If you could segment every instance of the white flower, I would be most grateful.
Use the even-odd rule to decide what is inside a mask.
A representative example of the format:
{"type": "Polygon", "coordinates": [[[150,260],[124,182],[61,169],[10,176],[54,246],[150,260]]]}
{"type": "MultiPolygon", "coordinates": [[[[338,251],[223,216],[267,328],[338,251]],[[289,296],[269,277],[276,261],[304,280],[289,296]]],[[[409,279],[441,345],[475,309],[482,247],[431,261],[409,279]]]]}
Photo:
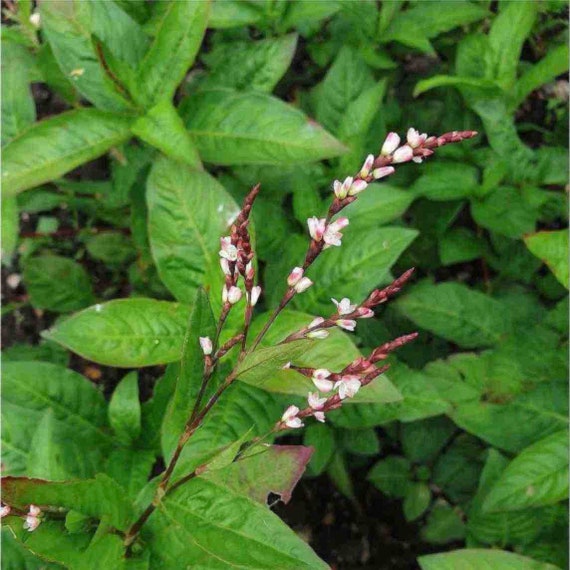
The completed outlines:
{"type": "Polygon", "coordinates": [[[292,287],[298,283],[301,279],[303,276],[304,270],[300,267],[295,267],[290,273],[287,279],[287,282],[290,287],[292,287]]]}
{"type": "Polygon", "coordinates": [[[326,393],[330,392],[334,388],[334,383],[327,378],[331,375],[331,372],[326,369],[317,369],[313,371],[312,380],[314,384],[320,392],[326,393]]]}
{"type": "Polygon", "coordinates": [[[319,398],[319,394],[316,392],[308,392],[308,403],[312,410],[322,410],[328,398],[319,398]]]}
{"type": "Polygon", "coordinates": [[[199,339],[200,345],[204,354],[205,355],[209,355],[211,354],[213,349],[213,345],[211,339],[208,337],[199,337],[199,339]]]}
{"type": "Polygon", "coordinates": [[[320,241],[322,238],[326,228],[326,219],[320,219],[314,216],[307,219],[307,222],[311,238],[316,241],[320,241]]]}
{"type": "Polygon", "coordinates": [[[11,507],[8,505],[1,505],[0,508],[0,518],[2,518],[9,515],[11,511],[11,507]]]}
{"type": "Polygon", "coordinates": [[[237,303],[241,298],[242,292],[239,288],[235,286],[231,286],[228,291],[227,287],[224,287],[222,291],[222,300],[224,303],[228,302],[233,305],[237,303]]]}
{"type": "Polygon", "coordinates": [[[297,406],[292,405],[287,408],[283,415],[281,419],[287,427],[294,428],[299,428],[304,425],[301,420],[297,415],[300,411],[297,406]]]}
{"type": "Polygon", "coordinates": [[[368,184],[366,181],[359,179],[355,181],[354,181],[349,190],[348,193],[349,196],[354,196],[365,190],[367,188],[368,184]]]}
{"type": "Polygon", "coordinates": [[[250,304],[252,307],[255,306],[261,294],[262,290],[263,289],[259,286],[254,286],[251,291],[250,296],[250,304]]]}
{"type": "Polygon", "coordinates": [[[349,298],[343,298],[340,302],[333,298],[332,297],[332,302],[336,305],[337,309],[339,315],[344,315],[352,313],[356,309],[356,305],[352,305],[349,298]]]}
{"type": "Polygon", "coordinates": [[[341,217],[334,222],[330,223],[327,227],[323,237],[326,246],[340,246],[341,244],[342,235],[341,230],[349,224],[349,220],[345,217],[341,217]]]}
{"type": "Polygon", "coordinates": [[[28,515],[31,516],[37,517],[41,512],[41,509],[38,507],[32,504],[31,504],[29,508],[29,511],[28,515]]]}
{"type": "Polygon", "coordinates": [[[373,154],[369,154],[365,160],[359,174],[361,178],[365,178],[369,175],[374,163],[375,158],[373,154]]]}
{"type": "Polygon", "coordinates": [[[282,369],[290,369],[292,364],[290,361],[286,363],[282,366],[282,369]]]}
{"type": "Polygon", "coordinates": [[[41,17],[39,12],[35,11],[30,15],[29,20],[32,25],[37,29],[39,29],[41,25],[41,17]]]}
{"type": "Polygon", "coordinates": [[[381,150],[381,154],[386,156],[392,154],[396,150],[400,143],[400,138],[398,134],[394,132],[390,132],[387,136],[384,142],[381,150]]]}
{"type": "Polygon", "coordinates": [[[221,249],[219,252],[220,257],[224,258],[230,261],[236,261],[238,252],[236,247],[231,243],[231,237],[227,236],[220,238],[221,249]]]}
{"type": "Polygon", "coordinates": [[[321,324],[325,321],[325,319],[321,317],[316,317],[309,323],[308,328],[312,328],[317,326],[321,324]]]}
{"type": "Polygon", "coordinates": [[[351,398],[357,393],[361,386],[360,380],[358,376],[349,375],[342,377],[343,378],[334,385],[335,389],[338,388],[338,394],[341,399],[345,399],[347,397],[351,398]]]}
{"type": "Polygon", "coordinates": [[[334,192],[337,198],[342,199],[346,198],[353,183],[353,177],[347,177],[342,183],[337,180],[334,181],[333,186],[334,192]]]}
{"type": "Polygon", "coordinates": [[[313,415],[314,415],[315,419],[322,423],[325,423],[325,416],[324,412],[320,411],[315,411],[313,415]]]}
{"type": "Polygon", "coordinates": [[[425,133],[420,134],[416,129],[409,128],[407,132],[407,141],[408,145],[412,148],[416,148],[420,146],[425,142],[427,138],[427,134],[425,133]]]}
{"type": "Polygon", "coordinates": [[[350,331],[354,331],[357,324],[355,320],[345,319],[339,319],[334,323],[338,326],[343,329],[350,331]]]}
{"type": "Polygon", "coordinates": [[[409,145],[404,145],[399,148],[394,152],[393,157],[393,163],[397,163],[407,162],[413,159],[413,150],[409,145]]]}
{"type": "Polygon", "coordinates": [[[373,174],[373,178],[377,180],[387,176],[390,175],[395,172],[395,171],[394,167],[388,166],[386,167],[382,167],[374,169],[373,174]]]}
{"type": "Polygon", "coordinates": [[[297,293],[301,293],[303,292],[307,289],[312,286],[313,282],[308,278],[307,277],[303,277],[294,285],[294,289],[297,293]]]}
{"type": "Polygon", "coordinates": [[[330,333],[326,330],[322,329],[320,330],[315,330],[310,332],[305,335],[307,338],[316,339],[324,339],[328,337],[330,333]]]}
{"type": "Polygon", "coordinates": [[[230,267],[229,266],[229,262],[225,257],[221,257],[220,260],[220,265],[224,274],[227,275],[231,275],[230,267]]]}

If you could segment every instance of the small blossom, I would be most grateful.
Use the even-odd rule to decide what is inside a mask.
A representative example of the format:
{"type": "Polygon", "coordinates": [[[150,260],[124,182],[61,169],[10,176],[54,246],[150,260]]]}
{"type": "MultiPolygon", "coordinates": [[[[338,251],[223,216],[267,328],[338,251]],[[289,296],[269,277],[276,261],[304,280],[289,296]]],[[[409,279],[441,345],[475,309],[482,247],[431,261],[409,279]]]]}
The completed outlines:
{"type": "Polygon", "coordinates": [[[398,134],[394,132],[390,132],[387,136],[384,142],[381,150],[381,154],[385,156],[390,155],[397,149],[400,143],[400,138],[398,134]]]}
{"type": "Polygon", "coordinates": [[[32,25],[37,29],[39,29],[41,25],[41,17],[39,12],[35,11],[30,15],[29,20],[32,25]]]}
{"type": "Polygon", "coordinates": [[[313,282],[308,278],[306,277],[302,277],[294,286],[294,288],[297,293],[301,293],[308,289],[308,288],[312,286],[313,282]]]}
{"type": "Polygon", "coordinates": [[[38,507],[32,504],[31,504],[29,508],[29,516],[33,516],[37,517],[41,513],[41,509],[38,507]]]}
{"type": "Polygon", "coordinates": [[[230,288],[224,287],[222,293],[222,300],[224,303],[228,302],[232,305],[237,303],[241,299],[242,291],[238,288],[240,287],[232,286],[230,288]]]}
{"type": "Polygon", "coordinates": [[[330,223],[327,227],[323,237],[326,246],[340,246],[341,244],[342,235],[341,230],[349,224],[349,220],[345,217],[341,217],[334,222],[330,223]]]}
{"type": "Polygon", "coordinates": [[[352,313],[356,309],[356,305],[352,305],[349,298],[343,298],[340,302],[333,298],[332,297],[332,302],[336,305],[337,309],[339,315],[344,315],[352,313]]]}
{"type": "Polygon", "coordinates": [[[311,321],[308,326],[308,328],[313,328],[323,323],[326,320],[322,317],[317,317],[311,321]]]}
{"type": "Polygon", "coordinates": [[[325,416],[324,412],[320,411],[315,411],[313,414],[313,415],[319,422],[324,423],[325,423],[325,416]]]}
{"type": "Polygon", "coordinates": [[[251,291],[250,296],[250,306],[255,306],[261,294],[262,290],[263,289],[259,286],[254,286],[251,291]]]}
{"type": "Polygon", "coordinates": [[[413,156],[412,161],[415,163],[421,163],[423,162],[423,158],[419,156],[413,156]]]}
{"type": "Polygon", "coordinates": [[[28,530],[30,532],[34,531],[39,525],[41,521],[38,517],[41,512],[40,508],[34,505],[30,505],[28,514],[26,515],[24,524],[23,528],[28,530]]]}
{"type": "Polygon", "coordinates": [[[369,154],[365,160],[359,174],[360,177],[365,178],[369,175],[374,163],[375,158],[373,154],[369,154]]]}
{"type": "Polygon", "coordinates": [[[254,276],[255,272],[251,261],[250,261],[246,264],[245,271],[245,278],[248,279],[252,280],[254,276]]]}
{"type": "Polygon", "coordinates": [[[394,167],[388,166],[386,167],[382,167],[374,169],[373,174],[373,178],[377,180],[385,177],[395,172],[395,171],[394,167]]]}
{"type": "Polygon", "coordinates": [[[316,217],[308,218],[307,222],[311,238],[316,241],[320,241],[322,238],[326,228],[326,219],[320,219],[316,217]]]}
{"type": "Polygon", "coordinates": [[[393,157],[393,163],[397,163],[407,162],[413,159],[413,150],[409,145],[404,145],[399,148],[394,152],[393,157]]]}
{"type": "Polygon", "coordinates": [[[360,380],[358,376],[349,375],[345,376],[339,381],[335,383],[335,389],[338,388],[338,394],[341,400],[347,397],[351,398],[357,393],[361,386],[360,380]]]}
{"type": "Polygon", "coordinates": [[[350,331],[354,331],[357,324],[355,320],[345,319],[339,319],[334,323],[338,326],[343,329],[350,331]]]}
{"type": "Polygon", "coordinates": [[[227,275],[231,275],[231,273],[229,263],[227,259],[221,256],[220,261],[220,265],[224,274],[227,275]]]}
{"type": "Polygon", "coordinates": [[[420,146],[425,142],[427,138],[427,134],[425,133],[420,134],[416,129],[409,128],[407,132],[407,141],[408,145],[412,148],[416,148],[420,146]]]}
{"type": "Polygon", "coordinates": [[[287,280],[288,285],[291,287],[295,286],[301,279],[303,276],[304,270],[300,267],[295,267],[291,272],[288,277],[287,280]]]}
{"type": "Polygon", "coordinates": [[[373,310],[369,308],[361,307],[358,311],[357,318],[372,318],[376,315],[375,314],[373,310]]]}
{"type": "Polygon", "coordinates": [[[337,180],[334,181],[333,186],[334,192],[337,198],[342,199],[346,198],[353,183],[353,177],[347,177],[342,183],[337,180]]]}
{"type": "Polygon", "coordinates": [[[334,388],[334,383],[327,378],[332,374],[329,370],[325,369],[317,369],[313,371],[312,380],[314,384],[320,392],[326,393],[330,392],[334,388]]]}
{"type": "Polygon", "coordinates": [[[308,392],[308,403],[312,410],[322,410],[328,398],[319,398],[319,394],[316,392],[308,392]]]}
{"type": "Polygon", "coordinates": [[[348,193],[349,196],[354,196],[358,194],[366,189],[368,185],[366,181],[359,179],[352,184],[348,193]]]}
{"type": "Polygon", "coordinates": [[[4,517],[9,515],[11,511],[11,507],[8,505],[1,505],[0,508],[0,518],[4,518],[4,517]]]}
{"type": "Polygon", "coordinates": [[[291,368],[291,364],[293,363],[290,362],[285,363],[282,367],[282,369],[289,369],[291,368]]]}
{"type": "Polygon", "coordinates": [[[231,242],[231,237],[227,236],[220,238],[221,249],[219,252],[220,257],[227,259],[229,261],[237,261],[237,249],[231,242]]]}
{"type": "Polygon", "coordinates": [[[316,330],[310,332],[305,335],[307,338],[316,339],[324,339],[328,337],[330,333],[326,330],[316,330]]]}
{"type": "Polygon", "coordinates": [[[200,345],[205,356],[206,355],[211,355],[213,349],[213,345],[211,339],[208,337],[199,337],[199,339],[200,345]]]}
{"type": "Polygon", "coordinates": [[[282,417],[282,422],[284,422],[287,427],[294,428],[299,428],[304,425],[301,420],[297,415],[300,411],[297,406],[292,405],[287,408],[282,417]]]}
{"type": "Polygon", "coordinates": [[[340,199],[344,199],[346,196],[345,194],[343,197],[342,192],[343,194],[342,184],[339,180],[335,180],[333,183],[333,190],[336,197],[340,199]]]}

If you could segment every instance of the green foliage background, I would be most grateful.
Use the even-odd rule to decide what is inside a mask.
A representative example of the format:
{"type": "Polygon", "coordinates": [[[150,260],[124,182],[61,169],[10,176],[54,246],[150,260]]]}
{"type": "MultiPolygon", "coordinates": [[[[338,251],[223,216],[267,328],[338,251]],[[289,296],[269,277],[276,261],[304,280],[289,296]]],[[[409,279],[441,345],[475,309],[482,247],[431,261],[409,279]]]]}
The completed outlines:
{"type": "MultiPolygon", "coordinates": [[[[392,368],[373,391],[330,415],[330,423],[307,426],[302,440],[316,449],[306,475],[328,474],[345,495],[354,497],[350,466],[369,467],[368,478],[386,496],[401,500],[406,520],[420,522],[422,540],[440,546],[442,553],[419,558],[423,570],[547,569],[567,567],[568,427],[568,233],[567,224],[568,56],[567,3],[558,1],[471,1],[215,0],[211,2],[108,0],[42,1],[39,31],[30,20],[32,2],[20,0],[2,28],[2,261],[5,274],[22,274],[21,296],[4,304],[2,436],[4,474],[59,481],[38,486],[18,478],[3,491],[16,505],[47,504],[63,508],[25,537],[18,517],[9,517],[2,533],[5,568],[97,567],[178,568],[181,559],[196,568],[323,568],[324,563],[269,510],[252,489],[290,488],[275,475],[292,472],[301,459],[244,461],[243,489],[230,486],[236,463],[193,481],[167,501],[148,525],[143,549],[127,560],[115,529],[125,530],[152,496],[151,468],[158,457],[168,458],[196,394],[191,352],[182,354],[184,338],[209,325],[199,287],[208,289],[214,314],[220,311],[218,241],[251,185],[263,183],[253,216],[264,293],[252,328],[259,329],[282,295],[288,270],[301,261],[306,245],[306,218],[326,211],[332,180],[356,173],[367,153],[377,153],[387,133],[414,127],[431,135],[473,128],[479,137],[440,149],[423,164],[404,164],[385,182],[371,185],[346,212],[351,221],[341,248],[327,251],[311,271],[315,286],[296,298],[267,338],[268,345],[331,308],[330,297],[359,299],[412,265],[417,268],[415,281],[375,319],[360,322],[355,336],[337,332],[325,343],[299,355],[307,366],[337,368],[393,337],[417,329],[421,337],[391,360],[392,368]],[[130,369],[116,387],[103,376],[104,390],[69,368],[71,352],[103,366],[130,369]],[[30,337],[14,344],[10,331],[15,319],[30,318],[29,307],[46,313],[41,341],[30,337]],[[141,394],[137,368],[168,365],[150,394],[141,394]],[[45,105],[36,97],[39,84],[50,99],[45,105]],[[91,177],[85,164],[98,158],[91,177]],[[459,541],[466,549],[445,552],[459,541]]],[[[285,406],[307,390],[287,372],[269,370],[259,367],[232,388],[185,450],[179,474],[193,470],[232,443],[267,432],[285,406]]],[[[290,355],[270,353],[284,363],[290,355]]]]}

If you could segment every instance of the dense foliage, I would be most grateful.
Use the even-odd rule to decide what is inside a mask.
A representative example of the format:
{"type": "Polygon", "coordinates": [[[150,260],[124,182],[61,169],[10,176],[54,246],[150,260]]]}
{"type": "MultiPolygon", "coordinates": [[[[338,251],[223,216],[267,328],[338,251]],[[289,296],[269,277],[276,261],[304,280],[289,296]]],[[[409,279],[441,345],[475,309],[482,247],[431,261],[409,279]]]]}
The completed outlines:
{"type": "MultiPolygon", "coordinates": [[[[385,496],[400,501],[405,519],[418,522],[422,540],[441,552],[420,557],[422,570],[550,570],[568,566],[568,231],[567,227],[568,51],[565,1],[471,1],[223,0],[205,1],[79,0],[6,3],[2,33],[2,262],[3,266],[2,501],[12,509],[3,522],[3,568],[165,568],[324,568],[328,566],[265,505],[270,491],[287,501],[305,466],[305,477],[329,476],[342,494],[357,501],[360,472],[385,496]],[[417,272],[399,296],[350,334],[339,330],[299,354],[265,353],[226,392],[185,447],[173,476],[200,473],[163,500],[132,545],[124,537],[149,502],[197,397],[203,357],[196,339],[215,334],[214,318],[222,308],[219,242],[252,186],[260,182],[251,225],[263,293],[252,318],[251,333],[257,335],[284,294],[288,272],[302,261],[307,247],[307,218],[324,215],[332,198],[332,181],[356,173],[369,153],[377,154],[389,130],[404,134],[409,126],[434,135],[450,131],[478,130],[479,137],[443,147],[422,163],[400,165],[392,177],[373,183],[345,211],[350,221],[341,247],[325,251],[308,273],[315,285],[292,300],[261,343],[268,347],[333,308],[329,298],[361,300],[413,265],[417,272]],[[300,406],[306,391],[282,365],[294,357],[307,367],[337,369],[398,335],[417,330],[420,336],[388,359],[391,371],[321,423],[309,421],[285,441],[304,445],[267,447],[265,453],[244,455],[242,444],[269,431],[291,402],[300,406]]],[[[229,317],[221,341],[230,339],[239,325],[236,310],[229,317]]],[[[217,387],[233,365],[231,353],[212,379],[217,387]]]]}

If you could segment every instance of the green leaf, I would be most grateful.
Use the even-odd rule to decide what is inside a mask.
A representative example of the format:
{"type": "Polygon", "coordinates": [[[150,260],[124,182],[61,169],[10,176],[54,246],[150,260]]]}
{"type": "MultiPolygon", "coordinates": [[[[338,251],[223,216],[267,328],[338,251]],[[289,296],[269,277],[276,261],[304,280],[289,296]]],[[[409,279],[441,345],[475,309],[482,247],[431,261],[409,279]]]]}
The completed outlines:
{"type": "Polygon", "coordinates": [[[305,569],[327,568],[326,564],[320,561],[310,548],[271,511],[251,499],[214,482],[198,477],[178,489],[163,500],[158,510],[148,522],[148,540],[152,552],[151,567],[178,568],[181,559],[188,565],[198,567],[219,566],[235,566],[243,568],[274,568],[298,570],[305,569]]]}
{"type": "Polygon", "coordinates": [[[258,41],[225,42],[216,46],[210,53],[206,54],[203,58],[211,70],[201,86],[206,88],[225,87],[240,90],[252,90],[270,93],[290,66],[297,44],[297,34],[289,34],[281,37],[269,38],[258,41]]]}
{"type": "Polygon", "coordinates": [[[1,532],[1,542],[3,565],[6,570],[60,570],[61,566],[47,563],[35,556],[14,538],[10,529],[4,526],[1,532]]]}
{"type": "MultiPolygon", "coordinates": [[[[106,475],[115,480],[118,484],[122,486],[130,500],[134,501],[137,497],[139,493],[148,481],[155,461],[155,453],[151,451],[132,448],[119,448],[111,451],[106,462],[105,471],[106,475]]],[[[149,442],[145,441],[147,447],[149,442]]]]}
{"type": "Polygon", "coordinates": [[[112,147],[128,139],[130,135],[129,125],[131,120],[125,116],[108,113],[94,109],[81,109],[65,112],[37,123],[13,140],[4,148],[2,180],[5,196],[9,196],[59,177],[78,166],[103,154],[112,147]]]}
{"type": "Polygon", "coordinates": [[[135,251],[131,240],[121,232],[115,231],[107,231],[102,233],[89,237],[86,243],[86,247],[89,254],[94,258],[104,262],[109,265],[120,265],[129,261],[134,257],[135,251]]]}
{"type": "MultiPolygon", "coordinates": [[[[97,44],[92,35],[93,13],[93,3],[79,0],[68,1],[64,0],[55,0],[40,5],[42,29],[61,69],[67,78],[72,81],[76,89],[98,108],[109,111],[126,111],[131,107],[129,96],[124,87],[110,74],[101,61],[101,53],[97,48],[97,44]]],[[[37,143],[36,148],[50,146],[37,143]]],[[[91,130],[84,126],[78,131],[91,130]]],[[[77,146],[76,140],[73,146],[77,146]]]]}
{"type": "Polygon", "coordinates": [[[301,25],[320,21],[333,15],[341,9],[342,5],[342,0],[322,0],[318,2],[305,2],[301,0],[293,0],[292,2],[288,2],[286,12],[281,23],[282,29],[288,29],[301,25]]]}
{"type": "Polygon", "coordinates": [[[63,257],[51,255],[47,255],[39,257],[34,257],[26,260],[24,267],[23,278],[33,307],[60,312],[68,312],[84,308],[94,301],[89,276],[83,267],[73,260],[63,257]]]}
{"type": "Polygon", "coordinates": [[[213,0],[212,5],[211,12],[207,27],[215,29],[223,29],[257,24],[264,19],[263,5],[248,0],[244,1],[238,0],[213,0]]]}
{"type": "Polygon", "coordinates": [[[1,258],[4,263],[9,262],[16,248],[18,242],[19,228],[19,216],[17,200],[14,196],[3,196],[1,200],[1,217],[2,221],[1,232],[1,239],[2,247],[1,258]]]}
{"type": "Polygon", "coordinates": [[[366,428],[362,429],[350,429],[340,430],[340,441],[343,448],[351,454],[362,455],[377,455],[380,451],[380,443],[377,434],[373,428],[366,428]]]}
{"type": "Polygon", "coordinates": [[[222,186],[208,173],[194,170],[165,158],[160,158],[154,164],[147,182],[147,197],[149,216],[149,236],[152,253],[161,279],[178,299],[185,302],[191,302],[198,287],[207,284],[221,286],[223,276],[219,264],[219,241],[240,209],[222,186]],[[207,281],[207,276],[214,282],[207,281]]]}
{"type": "Polygon", "coordinates": [[[332,311],[330,297],[340,299],[348,295],[354,301],[360,302],[372,289],[388,281],[391,267],[418,234],[415,230],[395,227],[385,227],[372,230],[359,228],[351,234],[350,225],[345,231],[345,236],[342,247],[327,249],[315,262],[309,272],[309,277],[313,277],[314,285],[301,295],[296,296],[293,301],[295,307],[308,312],[328,314],[332,311]]]}
{"type": "Polygon", "coordinates": [[[120,299],[101,304],[97,304],[62,321],[43,333],[44,338],[54,341],[92,361],[111,366],[126,367],[139,367],[172,362],[179,360],[189,308],[179,304],[142,298],[120,299]]]}
{"type": "Polygon", "coordinates": [[[483,96],[490,94],[498,94],[499,89],[496,83],[487,79],[472,77],[468,77],[441,75],[436,75],[419,81],[414,88],[413,95],[416,97],[432,89],[442,87],[456,87],[460,89],[464,87],[470,88],[471,92],[476,92],[483,96]]]}
{"type": "Polygon", "coordinates": [[[419,483],[412,483],[406,493],[403,505],[404,515],[407,521],[413,521],[420,517],[427,509],[431,501],[431,492],[428,485],[425,483],[417,482],[419,483]]]}
{"type": "MultiPolygon", "coordinates": [[[[465,529],[460,513],[445,503],[436,505],[430,513],[424,526],[421,531],[421,535],[422,539],[429,543],[442,545],[447,543],[464,539],[465,535],[465,529]]],[[[425,557],[420,559],[421,562],[425,557]]]]}
{"type": "MultiPolygon", "coordinates": [[[[214,341],[216,333],[216,325],[207,295],[204,290],[198,289],[195,296],[193,309],[189,321],[180,355],[181,361],[175,389],[165,414],[162,425],[162,448],[168,455],[173,451],[186,423],[190,416],[203,380],[204,370],[204,356],[200,344],[200,337],[208,337],[214,341]]],[[[202,405],[207,401],[203,400],[202,405]]]]}
{"type": "Polygon", "coordinates": [[[436,417],[418,421],[402,424],[400,434],[401,442],[405,456],[411,461],[418,463],[424,463],[432,461],[450,439],[456,430],[452,422],[448,419],[444,417],[436,417]]]}
{"type": "Polygon", "coordinates": [[[486,250],[486,242],[466,227],[457,227],[446,232],[440,239],[438,245],[439,255],[443,266],[445,266],[473,260],[482,257],[486,250]]]}
{"type": "Polygon", "coordinates": [[[327,468],[327,474],[337,489],[341,493],[347,498],[354,502],[356,501],[356,497],[353,483],[344,454],[337,450],[327,468]]]}
{"type": "Polygon", "coordinates": [[[247,164],[262,164],[281,165],[315,161],[340,155],[345,151],[345,147],[320,126],[309,119],[300,111],[267,94],[252,92],[238,92],[228,89],[216,89],[196,93],[182,102],[181,113],[204,161],[222,165],[247,164]]]}
{"type": "Polygon", "coordinates": [[[398,310],[420,327],[427,329],[435,334],[466,348],[470,348],[493,345],[501,341],[510,328],[509,320],[500,302],[459,283],[448,282],[435,285],[424,282],[395,302],[398,310]]]}
{"type": "Polygon", "coordinates": [[[326,425],[319,422],[316,422],[309,425],[305,430],[303,444],[313,448],[313,452],[309,463],[307,469],[309,475],[314,476],[320,475],[327,467],[333,456],[335,449],[335,442],[334,433],[332,429],[326,425]]]}
{"type": "Polygon", "coordinates": [[[525,237],[525,242],[528,248],[533,254],[544,262],[551,269],[558,281],[564,285],[568,290],[569,286],[568,240],[569,234],[568,229],[557,231],[542,231],[525,237]]]}
{"type": "Polygon", "coordinates": [[[209,1],[199,2],[179,2],[175,0],[170,0],[163,11],[153,42],[139,65],[136,90],[133,94],[144,107],[149,108],[163,99],[171,100],[177,87],[192,64],[202,41],[205,32],[210,6],[209,1]]]}
{"type": "Polygon", "coordinates": [[[115,389],[110,400],[108,411],[109,417],[109,422],[119,440],[127,444],[137,439],[141,430],[141,411],[139,399],[138,375],[135,370],[124,376],[115,389]]]}
{"type": "Polygon", "coordinates": [[[184,123],[169,100],[163,100],[149,110],[147,114],[137,120],[132,127],[132,132],[141,139],[159,149],[168,157],[194,168],[201,169],[201,161],[190,135],[186,129],[184,123]]]}
{"type": "Polygon", "coordinates": [[[404,497],[408,493],[411,483],[411,464],[407,459],[397,456],[390,456],[377,462],[368,473],[367,478],[370,481],[380,490],[389,497],[400,498],[404,497]]]}
{"type": "Polygon", "coordinates": [[[419,558],[418,561],[422,570],[480,570],[484,568],[491,568],[494,570],[560,570],[550,564],[541,562],[510,552],[497,550],[475,549],[464,549],[443,553],[426,555],[419,558]]]}
{"type": "MultiPolygon", "coordinates": [[[[477,184],[478,170],[463,163],[451,162],[438,162],[424,174],[415,181],[410,190],[419,197],[424,197],[430,200],[439,201],[446,201],[455,200],[467,197],[473,194],[477,184]]],[[[433,165],[425,165],[430,167],[433,165]]]]}
{"type": "Polygon", "coordinates": [[[483,512],[520,510],[526,508],[553,504],[568,498],[568,430],[562,430],[543,439],[523,450],[508,466],[490,491],[483,505],[483,512]]]}

